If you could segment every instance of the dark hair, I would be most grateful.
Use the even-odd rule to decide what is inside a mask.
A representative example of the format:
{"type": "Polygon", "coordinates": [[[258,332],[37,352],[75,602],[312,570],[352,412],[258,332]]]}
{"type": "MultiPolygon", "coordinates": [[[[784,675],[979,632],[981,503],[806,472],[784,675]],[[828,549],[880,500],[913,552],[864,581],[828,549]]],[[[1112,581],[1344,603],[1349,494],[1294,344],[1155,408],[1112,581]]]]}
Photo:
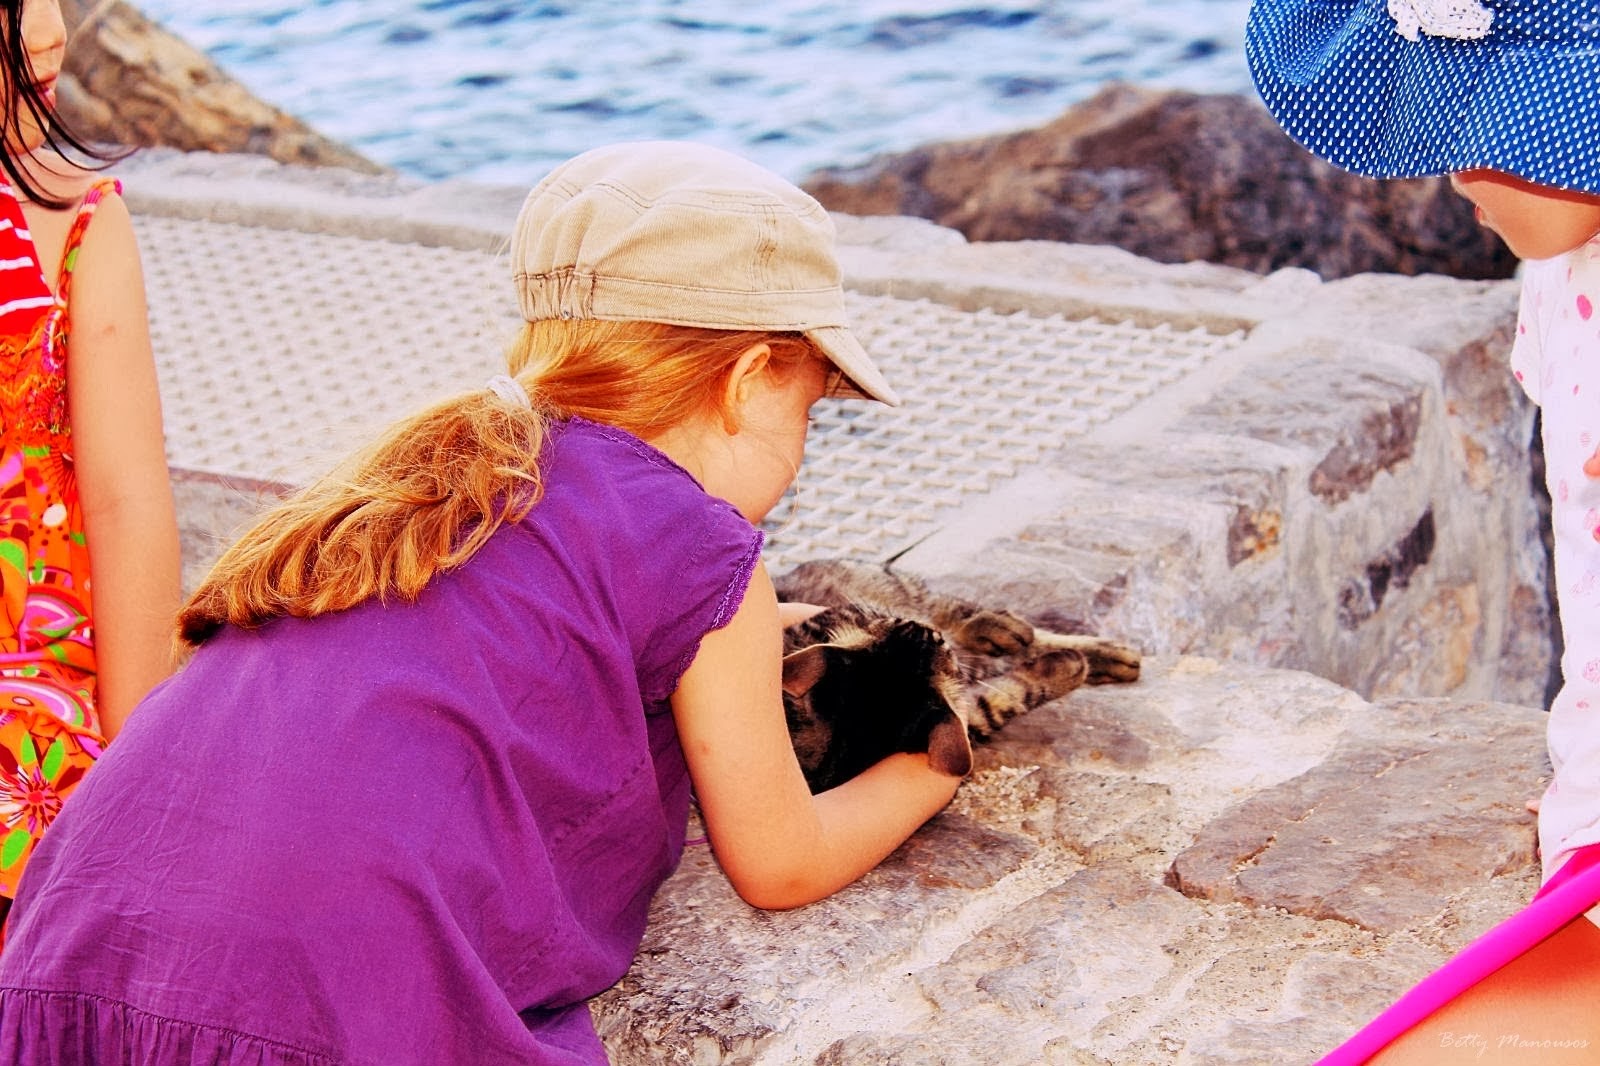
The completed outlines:
{"type": "MultiPolygon", "coordinates": [[[[92,147],[63,125],[59,116],[39,95],[22,30],[22,15],[26,0],[0,0],[0,92],[5,103],[5,115],[0,127],[0,146],[21,135],[23,113],[31,117],[44,133],[44,146],[64,156],[70,151],[73,155],[91,161],[87,168],[96,169],[125,158],[133,150],[92,147]]],[[[52,208],[68,207],[71,203],[44,193],[7,149],[0,152],[0,166],[9,180],[29,199],[52,208]]]]}

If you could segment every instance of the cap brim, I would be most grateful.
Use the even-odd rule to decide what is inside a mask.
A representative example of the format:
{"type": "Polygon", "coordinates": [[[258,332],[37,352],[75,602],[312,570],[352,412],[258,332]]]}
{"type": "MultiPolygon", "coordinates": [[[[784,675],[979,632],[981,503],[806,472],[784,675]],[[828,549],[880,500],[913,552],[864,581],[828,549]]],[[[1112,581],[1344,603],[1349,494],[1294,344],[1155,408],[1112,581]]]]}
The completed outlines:
{"type": "Polygon", "coordinates": [[[844,397],[855,397],[876,400],[890,406],[897,406],[901,403],[898,395],[850,331],[841,327],[823,327],[805,331],[805,335],[845,376],[845,381],[829,395],[844,397]]]}

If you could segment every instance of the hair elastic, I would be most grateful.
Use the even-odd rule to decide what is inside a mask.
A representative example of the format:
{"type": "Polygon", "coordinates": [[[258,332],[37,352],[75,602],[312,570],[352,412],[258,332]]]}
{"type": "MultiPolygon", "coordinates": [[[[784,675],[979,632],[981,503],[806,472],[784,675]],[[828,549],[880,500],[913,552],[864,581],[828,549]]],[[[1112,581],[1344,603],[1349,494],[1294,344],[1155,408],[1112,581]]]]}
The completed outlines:
{"type": "Polygon", "coordinates": [[[502,374],[491,377],[486,383],[485,387],[506,403],[519,408],[532,409],[531,400],[525,388],[514,378],[502,374]]]}

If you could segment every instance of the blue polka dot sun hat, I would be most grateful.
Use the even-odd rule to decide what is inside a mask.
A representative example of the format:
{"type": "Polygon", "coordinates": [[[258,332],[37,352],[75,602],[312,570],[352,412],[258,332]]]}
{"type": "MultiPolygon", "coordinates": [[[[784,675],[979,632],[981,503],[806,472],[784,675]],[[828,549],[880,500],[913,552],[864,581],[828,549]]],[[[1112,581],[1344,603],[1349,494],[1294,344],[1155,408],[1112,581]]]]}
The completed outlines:
{"type": "Polygon", "coordinates": [[[1344,169],[1372,177],[1420,177],[1484,168],[1507,172],[1540,184],[1600,195],[1600,0],[1255,0],[1246,27],[1246,56],[1263,102],[1288,134],[1311,152],[1344,169]]]}

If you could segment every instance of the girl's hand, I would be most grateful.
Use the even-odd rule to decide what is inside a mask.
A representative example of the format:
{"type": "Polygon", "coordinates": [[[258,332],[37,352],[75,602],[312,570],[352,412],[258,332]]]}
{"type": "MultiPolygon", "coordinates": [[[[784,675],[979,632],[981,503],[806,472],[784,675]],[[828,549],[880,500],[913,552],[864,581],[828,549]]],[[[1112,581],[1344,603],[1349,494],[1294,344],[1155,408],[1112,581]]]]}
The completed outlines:
{"type": "Polygon", "coordinates": [[[1593,478],[1600,478],[1600,448],[1597,448],[1594,454],[1584,462],[1582,469],[1586,476],[1593,478]]]}
{"type": "Polygon", "coordinates": [[[793,602],[778,602],[779,623],[784,629],[805,621],[825,609],[818,605],[793,602]]]}
{"type": "Polygon", "coordinates": [[[824,898],[870,870],[952,799],[960,780],[932,770],[926,755],[893,755],[837,788],[815,796],[810,794],[788,736],[781,694],[782,634],[775,592],[764,567],[758,565],[738,611],[727,626],[707,635],[672,699],[680,739],[713,851],[736,891],[753,906],[783,910],[824,898]]]}

